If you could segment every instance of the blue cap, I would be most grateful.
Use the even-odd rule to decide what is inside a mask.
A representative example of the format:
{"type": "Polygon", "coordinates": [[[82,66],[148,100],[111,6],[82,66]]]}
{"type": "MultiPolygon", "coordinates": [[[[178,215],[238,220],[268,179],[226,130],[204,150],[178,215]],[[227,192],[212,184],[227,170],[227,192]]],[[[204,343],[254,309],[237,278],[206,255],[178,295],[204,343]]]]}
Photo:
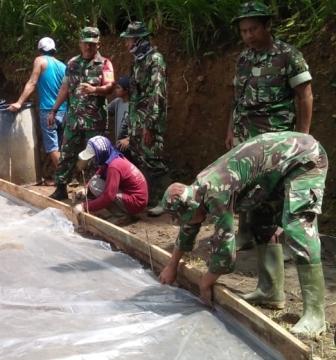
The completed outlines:
{"type": "Polygon", "coordinates": [[[127,76],[122,76],[118,79],[117,84],[120,85],[123,89],[128,91],[129,89],[129,77],[127,76]]]}

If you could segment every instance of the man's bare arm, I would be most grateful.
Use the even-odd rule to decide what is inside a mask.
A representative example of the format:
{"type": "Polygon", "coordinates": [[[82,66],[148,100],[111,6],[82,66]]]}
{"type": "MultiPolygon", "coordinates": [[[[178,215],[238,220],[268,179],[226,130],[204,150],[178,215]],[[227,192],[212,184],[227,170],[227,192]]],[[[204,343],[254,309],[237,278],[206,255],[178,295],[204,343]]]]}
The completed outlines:
{"type": "Polygon", "coordinates": [[[162,271],[159,276],[160,282],[163,284],[171,284],[176,280],[177,272],[178,265],[180,260],[183,256],[184,252],[180,250],[176,247],[175,246],[171,258],[168,263],[162,271]]]}
{"type": "Polygon", "coordinates": [[[59,90],[56,101],[53,106],[53,108],[49,114],[47,120],[48,118],[48,125],[49,127],[53,125],[55,121],[55,116],[59,108],[62,104],[63,102],[67,100],[69,92],[69,87],[67,83],[68,82],[63,82],[63,83],[60,89],[59,90]]]}
{"type": "Polygon", "coordinates": [[[22,105],[31,94],[32,94],[36,87],[36,85],[40,76],[46,65],[45,60],[41,57],[37,57],[34,61],[33,69],[29,79],[25,85],[24,89],[18,100],[14,103],[11,104],[8,109],[11,111],[18,111],[22,106],[22,105]]]}

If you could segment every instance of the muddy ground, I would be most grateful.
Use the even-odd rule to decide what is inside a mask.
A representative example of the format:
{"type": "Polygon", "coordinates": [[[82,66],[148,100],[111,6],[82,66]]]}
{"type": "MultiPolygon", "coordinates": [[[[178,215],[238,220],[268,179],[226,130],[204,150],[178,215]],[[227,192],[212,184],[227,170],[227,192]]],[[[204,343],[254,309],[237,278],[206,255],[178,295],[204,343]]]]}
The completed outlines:
{"type": "MultiPolygon", "coordinates": [[[[177,34],[171,31],[162,30],[153,40],[165,57],[168,65],[169,91],[168,126],[166,137],[166,156],[174,180],[190,182],[199,171],[225,152],[224,141],[225,133],[231,110],[233,88],[232,83],[236,58],[241,48],[241,44],[220,44],[215,48],[195,58],[187,57],[181,50],[177,34]]],[[[324,27],[313,42],[302,50],[309,65],[313,77],[314,107],[312,133],[324,146],[328,153],[330,164],[323,213],[319,220],[320,233],[336,236],[335,215],[336,183],[336,149],[334,145],[336,130],[336,108],[335,104],[336,88],[336,23],[330,23],[324,27]]],[[[326,281],[326,312],[329,329],[326,335],[315,341],[307,342],[314,350],[314,354],[325,359],[336,359],[336,349],[333,343],[333,332],[336,326],[336,239],[323,236],[323,259],[326,281]]],[[[171,252],[178,229],[172,226],[166,215],[155,220],[143,215],[137,223],[126,227],[129,231],[146,240],[147,236],[150,242],[171,252]]],[[[288,329],[296,321],[302,310],[302,305],[296,271],[293,263],[289,262],[286,266],[286,282],[287,308],[281,311],[261,310],[288,329]]],[[[256,263],[255,250],[239,252],[236,269],[233,274],[221,277],[220,282],[232,290],[246,292],[254,289],[256,282],[256,263]]],[[[15,100],[30,72],[31,62],[24,72],[17,72],[15,68],[22,68],[22,64],[3,61],[0,67],[0,74],[3,79],[0,89],[0,98],[6,98],[9,102],[15,100]]],[[[111,58],[114,65],[116,78],[123,74],[129,74],[131,59],[119,38],[112,36],[103,38],[101,53],[111,58]]],[[[209,250],[207,243],[212,231],[211,225],[203,226],[199,239],[199,246],[187,259],[203,269],[209,250]]],[[[78,53],[78,45],[74,44],[72,50],[59,54],[65,60],[78,53]]],[[[43,173],[49,172],[42,154],[43,173]]],[[[51,193],[53,189],[45,187],[37,190],[51,193]]]]}

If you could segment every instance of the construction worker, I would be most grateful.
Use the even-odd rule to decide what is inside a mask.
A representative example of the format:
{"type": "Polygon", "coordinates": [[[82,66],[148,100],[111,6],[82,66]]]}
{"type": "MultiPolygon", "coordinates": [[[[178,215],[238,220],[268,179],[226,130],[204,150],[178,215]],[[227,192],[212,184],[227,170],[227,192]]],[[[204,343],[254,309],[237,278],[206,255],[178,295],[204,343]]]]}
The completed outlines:
{"type": "MultiPolygon", "coordinates": [[[[226,145],[229,150],[234,142],[235,137],[237,143],[257,135],[267,132],[290,131],[294,130],[300,132],[309,133],[312,115],[313,99],[311,85],[312,78],[302,54],[294,47],[277,39],[273,38],[271,25],[272,13],[266,5],[258,1],[251,1],[241,5],[238,16],[233,19],[233,24],[237,24],[242,39],[246,48],[239,56],[237,63],[234,81],[235,95],[235,103],[232,122],[226,137],[226,145]]],[[[251,247],[251,235],[249,231],[249,220],[250,214],[241,215],[237,241],[237,248],[246,248],[251,247]]]]}
{"type": "MultiPolygon", "coordinates": [[[[24,89],[17,101],[9,106],[9,110],[15,112],[20,110],[23,104],[37,87],[39,103],[39,117],[43,143],[45,151],[48,155],[52,163],[54,169],[56,170],[60,155],[60,149],[62,141],[63,127],[63,121],[66,110],[66,101],[61,104],[55,114],[55,126],[49,128],[47,118],[49,113],[53,106],[62,83],[66,68],[65,64],[55,57],[56,51],[55,41],[49,37],[45,37],[40,39],[37,46],[39,54],[34,60],[33,69],[29,79],[25,85],[24,89]]],[[[54,181],[45,180],[45,185],[53,185],[54,181]]]]}
{"type": "Polygon", "coordinates": [[[110,140],[102,136],[95,136],[89,140],[85,149],[79,153],[79,159],[86,162],[92,159],[97,167],[97,172],[91,179],[88,184],[88,188],[95,198],[78,204],[74,208],[74,212],[78,214],[84,211],[91,212],[95,212],[106,208],[112,212],[112,222],[118,225],[124,225],[134,220],[134,215],[139,213],[144,210],[147,205],[148,199],[148,187],[144,176],[136,166],[130,162],[111,144],[110,140]]]}
{"type": "Polygon", "coordinates": [[[150,33],[143,22],[136,21],[130,23],[127,28],[120,36],[125,39],[126,48],[132,55],[134,60],[130,77],[129,122],[129,150],[131,154],[131,159],[145,175],[148,181],[150,193],[149,204],[152,208],[148,210],[148,215],[155,216],[161,215],[163,211],[159,203],[165,189],[170,181],[167,175],[168,169],[163,159],[164,135],[166,129],[167,115],[167,90],[166,65],[162,54],[158,52],[156,48],[151,45],[149,38],[150,33]]]}
{"type": "Polygon", "coordinates": [[[76,167],[78,153],[85,147],[87,140],[96,135],[102,135],[106,129],[106,121],[107,115],[105,103],[106,99],[105,95],[111,92],[114,84],[114,74],[111,62],[106,58],[100,55],[99,51],[100,41],[100,33],[98,28],[92,27],[86,27],[81,30],[79,47],[80,47],[81,54],[71,59],[67,65],[64,80],[52,109],[48,117],[49,124],[52,125],[55,120],[55,115],[63,101],[68,98],[69,107],[64,132],[63,143],[61,149],[61,157],[56,172],[55,180],[56,184],[56,191],[49,197],[59,200],[68,199],[67,185],[71,180],[76,167]]]}
{"type": "Polygon", "coordinates": [[[175,280],[178,263],[185,251],[191,251],[202,223],[208,214],[215,218],[215,232],[211,240],[212,248],[208,271],[200,281],[200,294],[205,303],[210,303],[212,286],[220,275],[233,272],[235,257],[234,213],[254,210],[251,225],[258,247],[258,256],[259,278],[257,288],[253,293],[248,294],[243,297],[253,303],[281,310],[285,305],[284,280],[284,261],[273,261],[282,257],[282,246],[279,242],[277,226],[281,226],[289,237],[289,245],[296,263],[301,287],[304,307],[303,316],[291,330],[295,334],[308,335],[321,333],[325,328],[324,297],[324,281],[320,253],[320,242],[317,226],[317,215],[321,213],[322,200],[328,164],[326,153],[319,143],[310,135],[294,132],[279,132],[259,135],[235,147],[201,172],[190,186],[177,183],[172,184],[166,191],[162,201],[163,208],[179,221],[181,225],[171,260],[161,273],[160,278],[162,283],[170,284],[175,280]]]}

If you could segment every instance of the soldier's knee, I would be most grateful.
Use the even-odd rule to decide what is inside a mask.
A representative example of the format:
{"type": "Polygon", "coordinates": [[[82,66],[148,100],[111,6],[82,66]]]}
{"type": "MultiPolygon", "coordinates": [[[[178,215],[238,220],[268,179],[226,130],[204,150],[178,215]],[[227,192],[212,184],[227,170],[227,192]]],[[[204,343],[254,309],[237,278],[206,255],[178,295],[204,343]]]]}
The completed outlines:
{"type": "Polygon", "coordinates": [[[282,225],[284,231],[288,238],[287,241],[293,253],[295,262],[298,264],[316,264],[320,263],[320,244],[317,227],[315,225],[316,214],[310,212],[306,212],[292,218],[286,218],[282,225]]]}
{"type": "Polygon", "coordinates": [[[314,227],[314,223],[316,218],[316,214],[311,212],[303,212],[302,214],[296,215],[287,216],[282,219],[282,226],[284,231],[287,236],[293,239],[294,239],[299,236],[302,232],[306,232],[305,228],[306,229],[314,227]]]}

